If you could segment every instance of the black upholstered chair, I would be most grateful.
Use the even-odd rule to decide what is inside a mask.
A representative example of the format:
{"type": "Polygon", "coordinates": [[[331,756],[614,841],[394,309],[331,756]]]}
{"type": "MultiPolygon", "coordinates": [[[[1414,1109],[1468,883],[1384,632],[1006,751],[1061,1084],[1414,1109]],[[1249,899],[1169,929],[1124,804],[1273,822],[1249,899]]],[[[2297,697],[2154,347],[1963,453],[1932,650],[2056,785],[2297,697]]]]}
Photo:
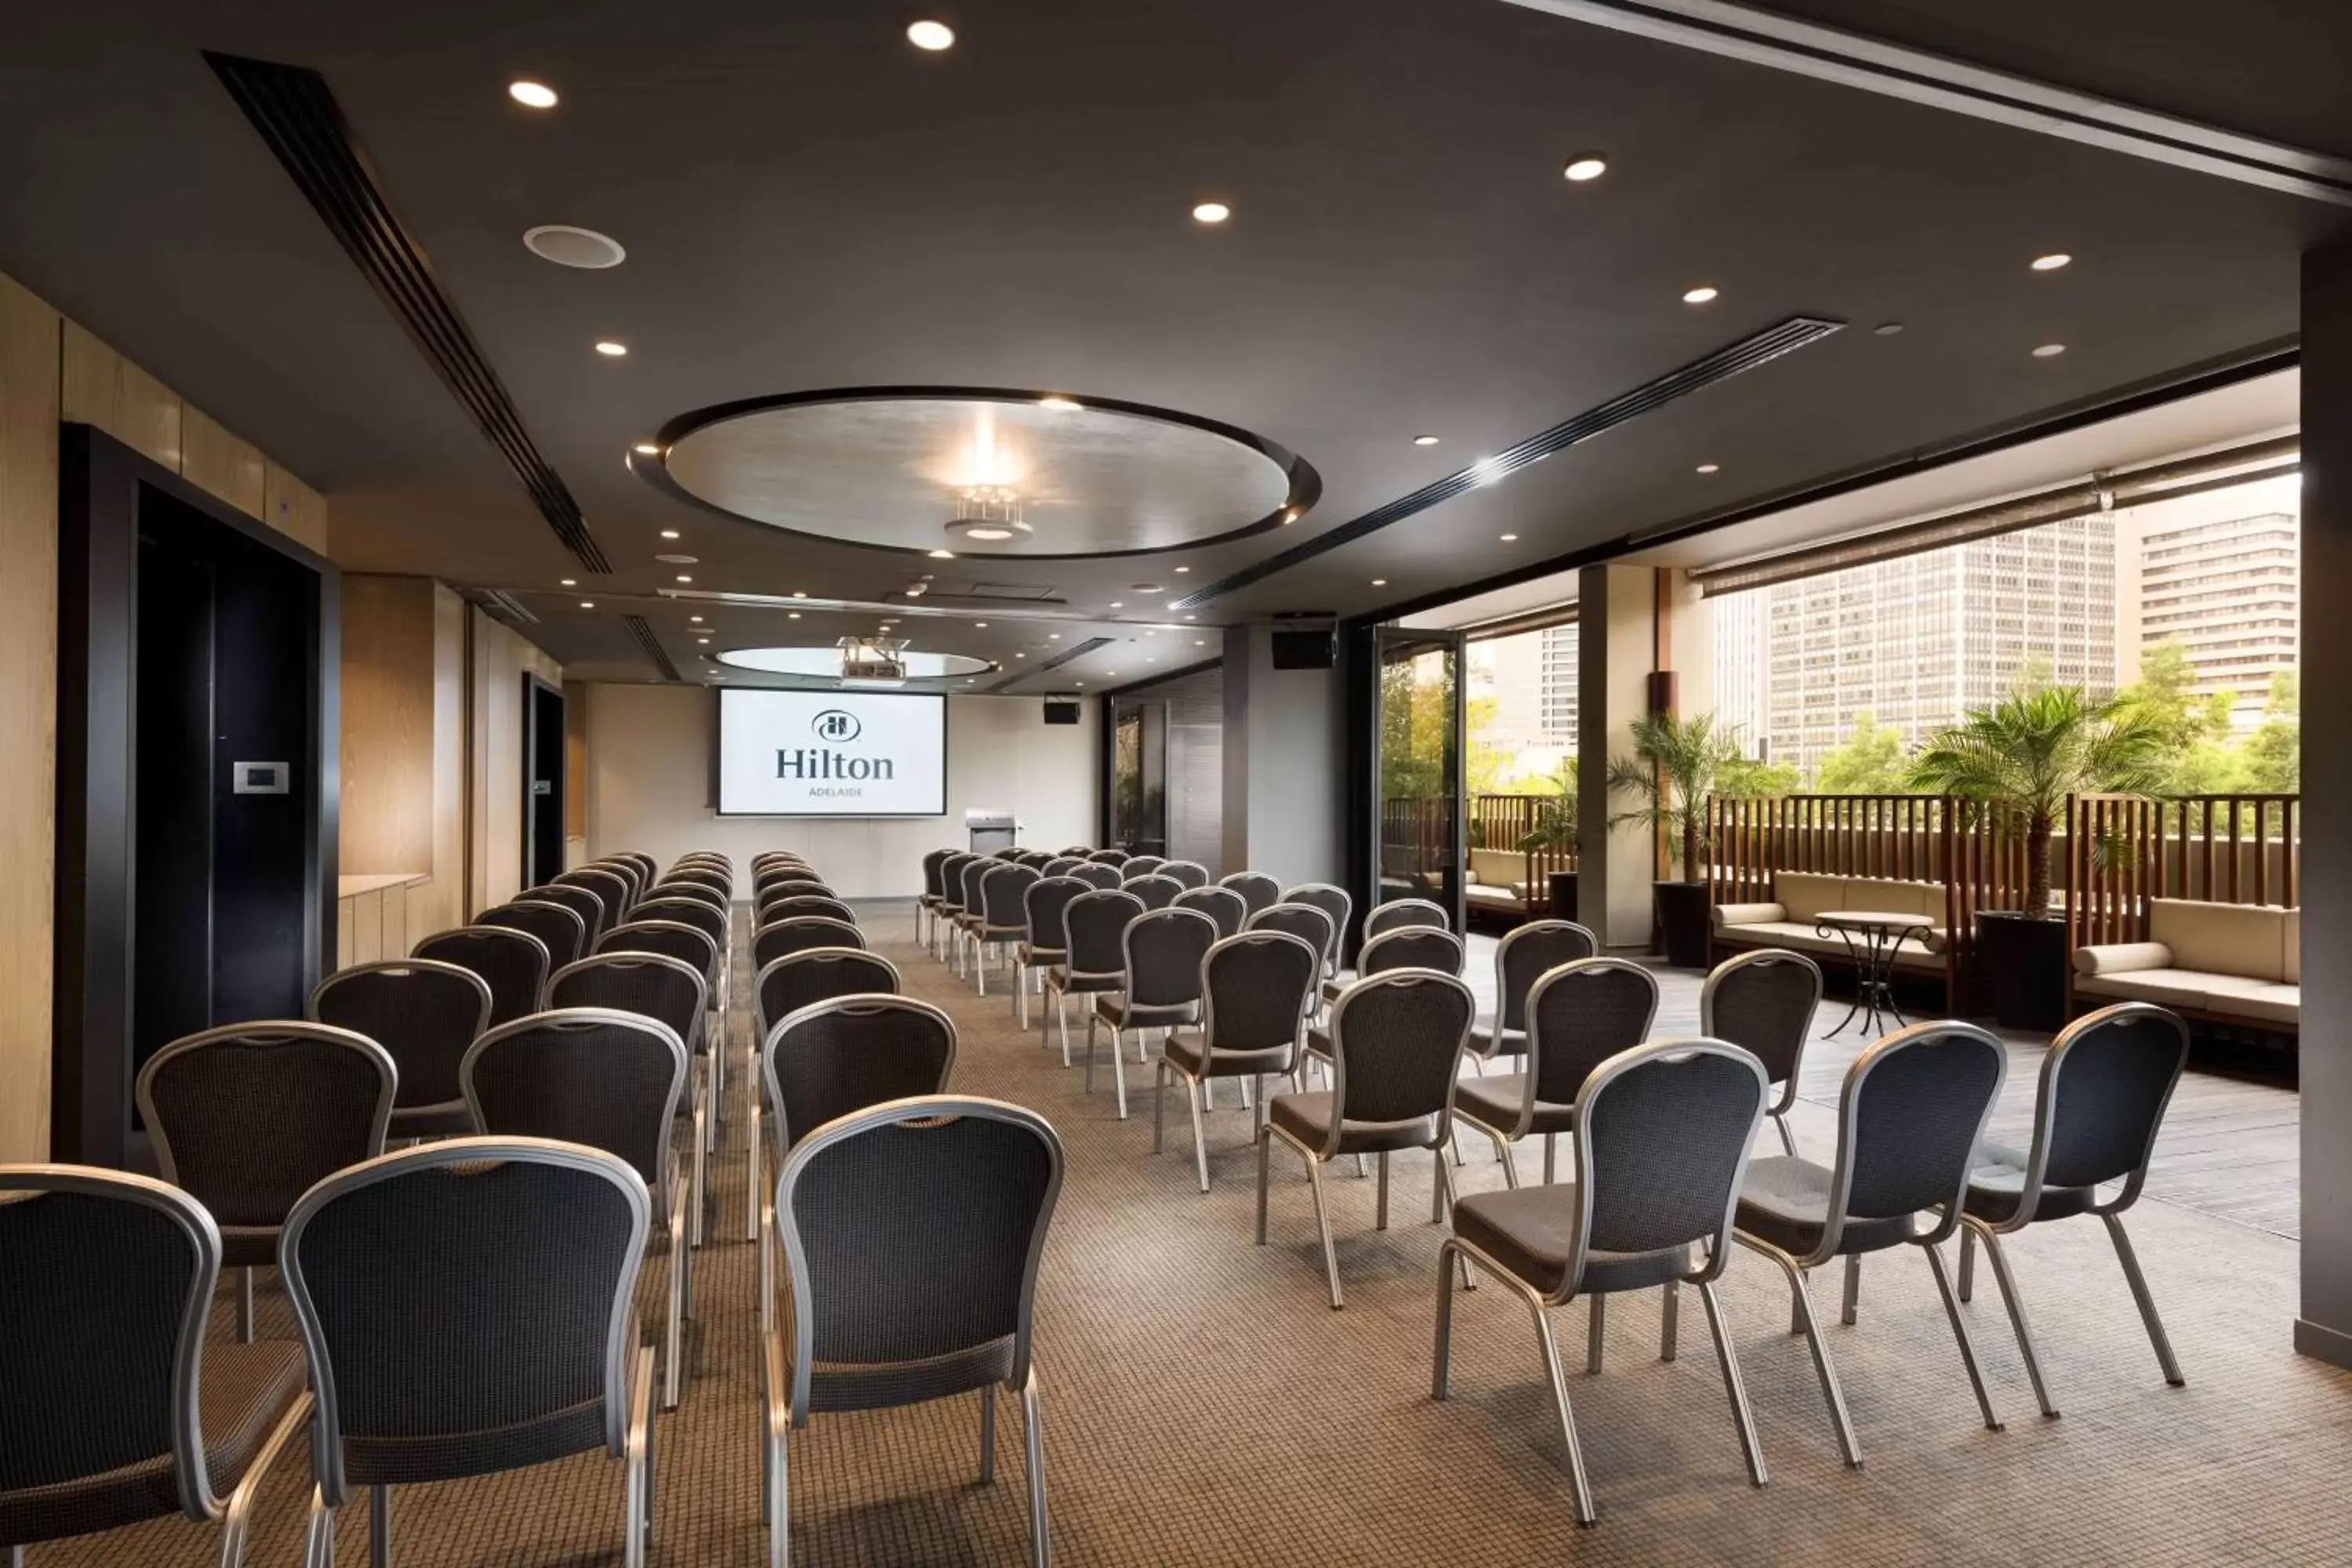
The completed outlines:
{"type": "MultiPolygon", "coordinates": [[[[679,921],[634,921],[607,932],[597,943],[597,952],[649,952],[672,957],[695,968],[704,977],[706,1010],[717,1006],[727,956],[704,930],[679,921]]],[[[725,1030],[706,1026],[687,1040],[704,1068],[705,1088],[699,1101],[705,1109],[705,1143],[715,1149],[721,1094],[724,1089],[725,1030]]]]}
{"type": "Polygon", "coordinates": [[[330,975],[314,988],[305,1005],[309,1019],[362,1035],[381,1046],[394,1062],[398,1082],[387,1136],[401,1139],[462,1133],[470,1126],[457,1079],[457,1068],[466,1049],[489,1024],[493,999],[488,984],[469,968],[436,960],[415,958],[354,965],[330,975]]]}
{"type": "Polygon", "coordinates": [[[1277,902],[1250,915],[1244,925],[1245,931],[1278,931],[1299,937],[1315,946],[1328,967],[1328,957],[1338,937],[1330,915],[1312,904],[1277,902]]]}
{"type": "Polygon", "coordinates": [[[667,894],[658,888],[632,909],[632,924],[663,920],[690,925],[709,937],[717,950],[724,954],[729,945],[730,921],[728,910],[699,898],[667,894]]]}
{"type": "Polygon", "coordinates": [[[763,897],[757,907],[757,919],[760,923],[771,923],[777,920],[802,915],[819,915],[856,924],[855,912],[848,904],[829,891],[817,890],[810,884],[789,884],[763,897]]]}
{"type": "Polygon", "coordinates": [[[1121,868],[1126,878],[1131,879],[1137,877],[1156,873],[1167,863],[1164,858],[1149,855],[1133,855],[1127,858],[1121,865],[1121,868]]]}
{"type": "Polygon", "coordinates": [[[924,888],[918,900],[916,939],[919,944],[928,945],[925,926],[926,920],[935,916],[943,894],[942,872],[946,863],[955,854],[954,850],[942,848],[927,852],[920,862],[924,888]]]}
{"type": "Polygon", "coordinates": [[[1187,889],[1197,889],[1208,886],[1212,879],[1206,868],[1195,862],[1181,860],[1168,860],[1159,869],[1158,874],[1171,878],[1187,889]]]}
{"type": "Polygon", "coordinates": [[[766,1337],[763,1479],[772,1568],[788,1563],[789,1439],[814,1413],[883,1408],[981,1393],[980,1480],[993,1482],[995,1391],[1001,1386],[1021,1396],[1034,1568],[1051,1563],[1041,1394],[1033,1367],[1036,1277],[1062,1175],[1063,1149],[1051,1126],[1033,1111],[1000,1101],[940,1095],[891,1103],[829,1124],[798,1145],[780,1174],[773,1204],[782,1226],[793,1307],[788,1329],[766,1337]]]}
{"type": "Polygon", "coordinates": [[[1283,902],[1306,904],[1321,911],[1329,920],[1333,934],[1325,957],[1326,974],[1338,973],[1340,946],[1347,937],[1353,900],[1344,889],[1327,883],[1307,883],[1289,889],[1283,894],[1283,902]]]}
{"type": "Polygon", "coordinates": [[[1596,955],[1600,948],[1594,933],[1581,924],[1563,920],[1534,921],[1511,930],[1498,942],[1496,951],[1496,1014],[1482,1016],[1474,1028],[1471,1044],[1472,1058],[1481,1074],[1496,1058],[1521,1056],[1525,1051],[1527,1000],[1538,978],[1563,964],[1596,955]]]}
{"type": "Polygon", "coordinates": [[[412,948],[412,957],[452,963],[477,973],[487,984],[493,999],[488,1026],[495,1026],[536,1010],[538,998],[553,966],[546,945],[530,933],[506,927],[463,926],[425,937],[412,948]]]}
{"type": "Polygon", "coordinates": [[[994,856],[971,856],[957,865],[961,886],[956,907],[949,917],[955,951],[953,966],[959,978],[968,975],[967,963],[973,951],[971,933],[985,919],[986,911],[984,887],[986,877],[1009,864],[994,856]]]}
{"type": "Polygon", "coordinates": [[[755,931],[752,942],[752,960],[755,972],[763,971],[780,958],[814,948],[863,948],[866,944],[862,931],[855,925],[824,916],[799,916],[782,919],[755,931]]]}
{"type": "Polygon", "coordinates": [[[1658,1006],[1659,990],[1654,975],[1643,965],[1617,958],[1576,959],[1548,973],[1534,986],[1527,1002],[1528,1030],[1524,1068],[1518,1072],[1475,1077],[1464,1082],[1456,1098],[1456,1113],[1465,1126],[1487,1134],[1502,1155],[1507,1186],[1518,1186],[1514,1144],[1531,1135],[1544,1139],[1543,1181],[1555,1179],[1557,1135],[1574,1132],[1578,1117],[1576,1092],[1601,1063],[1646,1040],[1658,1006]]]}
{"type": "Polygon", "coordinates": [[[1554,1403],[1561,1422],[1578,1521],[1588,1525],[1597,1519],[1559,1350],[1547,1311],[1582,1295],[1589,1302],[1588,1373],[1601,1373],[1606,1299],[1619,1292],[1663,1288],[1662,1360],[1675,1359],[1678,1289],[1695,1285],[1700,1293],[1751,1481],[1761,1488],[1769,1479],[1716,1285],[1730,1254],[1731,1216],[1768,1090],[1760,1063],[1729,1043],[1696,1038],[1640,1046],[1606,1058],[1572,1094],[1586,1121],[1576,1141],[1573,1180],[1565,1184],[1475,1194],[1454,1204],[1452,1237],[1441,1247],[1433,1394],[1448,1397],[1454,1292],[1448,1275],[1449,1255],[1472,1258],[1522,1300],[1533,1314],[1554,1403]]]}
{"type": "Polygon", "coordinates": [[[1245,870],[1230,874],[1220,879],[1217,885],[1234,890],[1244,899],[1248,916],[1253,916],[1281,901],[1281,887],[1276,879],[1264,873],[1245,870]]]}
{"type": "Polygon", "coordinates": [[[1381,903],[1368,910],[1364,921],[1363,936],[1366,941],[1390,931],[1418,928],[1451,929],[1451,922],[1444,909],[1432,900],[1415,898],[1403,898],[1381,903]]]}
{"type": "Polygon", "coordinates": [[[1164,1045],[1155,1080],[1154,1150],[1163,1148],[1164,1092],[1171,1074],[1184,1082],[1192,1127],[1200,1191],[1210,1190],[1201,1109],[1206,1086],[1218,1078],[1236,1078],[1258,1091],[1253,1100],[1262,1126],[1265,1077],[1296,1078],[1302,1032],[1315,996],[1320,949],[1296,936],[1271,930],[1224,936],[1209,948],[1202,962],[1202,1026],[1194,1039],[1173,1032],[1164,1045]]]}
{"type": "Polygon", "coordinates": [[[550,964],[556,969],[577,960],[586,952],[589,935],[585,922],[573,909],[552,900],[519,900],[485,910],[476,915],[472,923],[478,926],[495,926],[526,931],[539,938],[548,952],[550,964]]]}
{"type": "Polygon", "coordinates": [[[626,1162],[652,1193],[654,1219],[666,1259],[666,1322],[661,1367],[663,1408],[675,1408],[680,1391],[684,1321],[691,1309],[691,1262],[687,1233],[690,1187],[670,1134],[686,1092],[691,1060],[685,1040],[673,1028],[641,1011],[583,1005],[541,1012],[488,1032],[468,1051],[461,1071],[468,1108],[479,1135],[556,1140],[604,1151],[626,1162]]]}
{"type": "Polygon", "coordinates": [[[954,852],[940,865],[941,888],[940,899],[932,912],[930,944],[935,957],[945,961],[948,955],[946,939],[956,920],[965,910],[963,872],[967,866],[982,858],[964,852],[954,852]]]}
{"type": "Polygon", "coordinates": [[[674,867],[653,888],[659,889],[692,885],[717,894],[723,902],[731,904],[734,881],[732,868],[714,862],[698,861],[684,863],[674,867]]]}
{"type": "Polygon", "coordinates": [[[1700,998],[1700,1031],[1703,1036],[1726,1040],[1747,1049],[1763,1063],[1769,1081],[1779,1091],[1768,1110],[1785,1152],[1793,1156],[1798,1151],[1786,1118],[1796,1099],[1803,1051],[1824,988],[1820,966],[1808,955],[1779,949],[1750,949],[1713,968],[1703,984],[1700,998]]]}
{"type": "MultiPolygon", "coordinates": [[[[1098,889],[1075,897],[1065,910],[1065,927],[1070,941],[1066,959],[1047,968],[1043,984],[1055,1001],[1060,1031],[1063,1066],[1071,1066],[1067,1001],[1072,994],[1090,996],[1117,991],[1123,982],[1125,968],[1124,933],[1128,925],[1145,912],[1141,900],[1120,889],[1098,889]]],[[[1089,1013],[1089,1041],[1094,1027],[1089,1013]]]]}
{"type": "MultiPolygon", "coordinates": [[[[224,1255],[213,1217],[185,1191],[143,1175],[68,1165],[0,1165],[0,1540],[12,1568],[22,1568],[26,1546],[170,1516],[221,1524],[221,1568],[240,1568],[258,1487],[310,1412],[300,1346],[286,1340],[232,1344],[207,1340],[209,1312],[224,1255]]],[[[104,1560],[137,1563],[145,1554],[126,1549],[104,1560]]]]}
{"type": "Polygon", "coordinates": [[[1246,904],[1239,893],[1225,888],[1205,886],[1189,888],[1176,897],[1170,907],[1194,910],[1207,915],[1216,924],[1221,938],[1239,934],[1249,912],[1246,904]]]}
{"type": "Polygon", "coordinates": [[[517,896],[516,901],[531,900],[559,903],[572,910],[581,920],[585,935],[582,952],[588,952],[603,931],[625,918],[620,912],[608,910],[603,897],[591,889],[574,884],[545,883],[525,889],[517,896]]]}
{"type": "MultiPolygon", "coordinates": [[[[761,968],[754,983],[755,1039],[763,1043],[780,1021],[798,1010],[845,995],[901,994],[904,980],[895,964],[883,956],[851,946],[820,946],[801,949],[775,959],[761,968]]],[[[749,1186],[746,1213],[746,1240],[759,1241],[767,1166],[756,1156],[747,1161],[749,1186]]],[[[761,1149],[761,1097],[757,1085],[751,1098],[751,1148],[761,1149]]]]}
{"type": "Polygon", "coordinates": [[[628,874],[612,867],[583,866],[563,872],[550,879],[559,885],[582,886],[597,894],[606,909],[606,928],[628,918],[636,889],[628,874]]]}
{"type": "Polygon", "coordinates": [[[310,1429],[314,1477],[304,1561],[330,1564],[335,1510],[359,1489],[369,1491],[372,1554],[379,1565],[391,1558],[391,1487],[509,1470],[601,1448],[625,1464],[625,1564],[642,1568],[653,1531],[654,1347],[641,1342],[634,1303],[653,1215],[648,1188],[625,1160],[583,1145],[527,1138],[475,1137],[417,1146],[339,1173],[305,1194],[287,1224],[280,1258],[304,1342],[316,1405],[310,1429]]]}
{"type": "MultiPolygon", "coordinates": [[[[975,916],[968,914],[965,933],[972,953],[971,972],[980,994],[984,995],[990,950],[993,948],[1000,960],[1008,950],[1027,940],[1026,893],[1043,879],[1037,869],[1024,865],[999,864],[981,877],[981,904],[975,916]]],[[[1023,992],[1022,976],[1016,962],[1013,987],[1017,1003],[1023,992]]]]}
{"type": "Polygon", "coordinates": [[[1793,1306],[1792,1330],[1806,1335],[1844,1459],[1854,1467],[1863,1462],[1858,1442],[1806,1289],[1806,1272],[1842,1257],[1847,1260],[1843,1322],[1854,1322],[1863,1254],[1910,1244],[1925,1252],[1988,1428],[2000,1428],[1939,1248],[1957,1227],[1977,1149],[2007,1070],[2006,1053],[1999,1038],[1975,1025],[1948,1020],[1918,1024],[1884,1037],[1864,1050],[1848,1070],[1838,1107],[1840,1135],[1833,1165],[1824,1166],[1790,1155],[1755,1160],[1743,1183],[1736,1218],[1738,1241],[1778,1264],[1790,1282],[1793,1306]]]}
{"type": "Polygon", "coordinates": [[[664,879],[646,889],[637,905],[633,905],[633,918],[658,918],[642,914],[641,906],[646,900],[688,900],[704,904],[725,914],[731,910],[732,903],[726,892],[709,880],[689,878],[664,879]]]}
{"type": "Polygon", "coordinates": [[[1087,863],[1083,856],[1063,853],[1050,858],[1039,867],[1042,874],[1048,878],[1067,875],[1077,867],[1087,863]]]}
{"type": "Polygon", "coordinates": [[[1460,977],[1466,964],[1466,949],[1463,941],[1441,926],[1408,923],[1390,926],[1369,934],[1358,955],[1358,965],[1351,971],[1344,970],[1325,982],[1320,994],[1325,1001],[1334,1000],[1344,987],[1361,976],[1403,967],[1431,968],[1460,977]]]}
{"type": "Polygon", "coordinates": [[[1366,976],[1344,992],[1331,1008],[1332,1084],[1328,1091],[1280,1094],[1270,1100],[1258,1136],[1257,1245],[1265,1245],[1270,1146],[1277,1138],[1294,1147],[1306,1161],[1325,1258],[1330,1304],[1335,1310],[1344,1306],[1322,1181],[1322,1165],[1343,1155],[1375,1154],[1379,1169],[1376,1228],[1386,1229],[1391,1152],[1424,1148],[1433,1152],[1433,1222],[1442,1221],[1453,1194],[1450,1166],[1442,1154],[1450,1131],[1454,1084],[1475,1009],[1475,995],[1458,977],[1421,970],[1398,970],[1366,976]]]}
{"type": "Polygon", "coordinates": [[[649,884],[658,872],[658,863],[652,856],[641,851],[615,851],[606,858],[625,863],[638,870],[640,885],[649,884]]]}
{"type": "Polygon", "coordinates": [[[1097,994],[1088,1017],[1085,1087],[1091,1092],[1097,1026],[1108,1027],[1118,1117],[1126,1120],[1128,1110],[1122,1051],[1127,1030],[1135,1030],[1139,1062],[1146,1060],[1145,1038],[1149,1030],[1158,1027],[1165,1036],[1200,1019],[1202,961],[1219,936],[1214,921],[1200,911],[1171,908],[1146,910],[1127,925],[1122,935],[1122,977],[1116,992],[1097,994]]]}
{"type": "Polygon", "coordinates": [[[1087,857],[1089,861],[1099,864],[1107,864],[1116,868],[1123,866],[1129,858],[1126,852],[1118,848],[1106,847],[1089,852],[1087,857]]]}
{"type": "Polygon", "coordinates": [[[1979,1145],[1965,1199],[1958,1293],[1963,1303],[1972,1299],[1974,1243],[1981,1237],[2043,1415],[2056,1417],[2013,1274],[1999,1239],[2038,1223],[2095,1214],[2107,1231],[2166,1381],[2176,1388],[2185,1382],[2121,1217],[2140,1196],[2157,1134],[2188,1057],[2189,1032],[2179,1016],[2152,1004],[2131,1002],[2107,1006],[2073,1022],[2056,1037],[2042,1059],[2031,1142],[2025,1151],[1988,1142],[1979,1145]],[[2098,1187],[2120,1182],[2115,1195],[2102,1199],[2098,1187]]]}
{"type": "Polygon", "coordinates": [[[1183,884],[1173,878],[1156,872],[1138,874],[1129,871],[1121,885],[1122,889],[1138,898],[1150,911],[1169,908],[1185,889],[1183,884]]]}
{"type": "MultiPolygon", "coordinates": [[[[608,952],[595,954],[555,973],[545,990],[542,1005],[549,1009],[603,1008],[635,1014],[656,1021],[680,1037],[691,1058],[701,1057],[707,1048],[707,983],[688,961],[654,952],[608,952]]],[[[717,1110],[703,1099],[709,1080],[705,1076],[677,1110],[691,1131],[690,1240],[698,1247],[704,1240],[707,1214],[709,1121],[717,1110]]]]}
{"type": "Polygon", "coordinates": [[[302,1193],[331,1173],[382,1153],[395,1099],[398,1070],[384,1047],[356,1033],[317,1023],[262,1021],[212,1029],[173,1040],[151,1056],[135,1080],[135,1103],[151,1137],[162,1178],[194,1196],[217,1224],[221,1265],[238,1269],[237,1331],[241,1342],[254,1340],[254,1269],[275,1264],[280,1226],[302,1193]]]}
{"type": "Polygon", "coordinates": [[[1092,888],[1102,890],[1116,890],[1124,879],[1118,866],[1091,859],[1072,868],[1069,874],[1092,888]]]}
{"type": "Polygon", "coordinates": [[[632,905],[653,881],[653,874],[635,860],[618,858],[606,858],[583,863],[597,869],[616,872],[628,883],[627,904],[632,905]]]}
{"type": "MultiPolygon", "coordinates": [[[[1065,918],[1069,902],[1088,890],[1087,883],[1069,876],[1041,875],[1023,893],[1024,932],[1014,952],[1015,969],[1016,1016],[1023,1029],[1027,1027],[1027,997],[1033,983],[1041,984],[1045,971],[1066,959],[1068,944],[1065,918]]],[[[1041,1046],[1047,1045],[1042,1005],[1040,1024],[1041,1046]]]]}

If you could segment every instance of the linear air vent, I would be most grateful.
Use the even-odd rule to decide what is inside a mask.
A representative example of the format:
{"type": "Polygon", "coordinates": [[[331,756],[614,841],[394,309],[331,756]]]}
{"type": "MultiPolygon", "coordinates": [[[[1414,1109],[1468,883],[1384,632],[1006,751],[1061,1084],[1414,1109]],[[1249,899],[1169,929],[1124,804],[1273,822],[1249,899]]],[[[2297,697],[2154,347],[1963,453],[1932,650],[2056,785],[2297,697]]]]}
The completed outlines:
{"type": "Polygon", "coordinates": [[[538,624],[541,618],[519,599],[506,590],[491,588],[481,590],[481,604],[488,613],[509,625],[522,626],[538,624]]]}
{"type": "Polygon", "coordinates": [[[451,300],[444,293],[421,244],[403,226],[362,145],[321,75],[307,68],[207,51],[205,59],[280,163],[489,442],[500,452],[564,546],[591,572],[609,574],[611,563],[591,535],[575,499],[533,443],[515,405],[451,300]]]}
{"type": "Polygon", "coordinates": [[[666,680],[674,682],[681,679],[680,672],[646,620],[642,616],[629,615],[623,617],[624,623],[641,647],[649,660],[666,680]]]}
{"type": "Polygon", "coordinates": [[[1834,319],[1798,316],[1728,345],[1552,426],[1497,454],[1204,586],[1171,605],[1173,610],[1193,609],[1475,489],[1497,481],[1535,462],[1630,420],[1834,333],[1846,323],[1834,319]]]}
{"type": "Polygon", "coordinates": [[[992,692],[1005,690],[1017,682],[1062,667],[1085,655],[1111,645],[1116,639],[1107,637],[1097,637],[1082,641],[1037,664],[1006,675],[986,689],[992,692]]]}

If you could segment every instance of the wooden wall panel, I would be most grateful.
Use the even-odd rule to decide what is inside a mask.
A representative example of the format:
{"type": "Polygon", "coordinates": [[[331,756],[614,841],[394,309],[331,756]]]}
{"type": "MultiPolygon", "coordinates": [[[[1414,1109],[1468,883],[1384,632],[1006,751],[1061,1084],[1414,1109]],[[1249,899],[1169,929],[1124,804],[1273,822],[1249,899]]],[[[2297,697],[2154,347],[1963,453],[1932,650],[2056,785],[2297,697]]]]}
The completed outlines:
{"type": "Polygon", "coordinates": [[[183,471],[184,408],[178,395],[75,322],[62,322],[61,418],[92,425],[173,472],[183,471]]]}
{"type": "Polygon", "coordinates": [[[187,406],[183,413],[183,478],[255,519],[264,519],[268,465],[260,452],[196,409],[187,406]]]}
{"type": "Polygon", "coordinates": [[[274,462],[265,462],[262,521],[319,553],[327,554],[329,539],[327,506],[323,497],[274,462]]]}
{"type": "Polygon", "coordinates": [[[342,580],[342,689],[341,871],[345,875],[434,872],[435,866],[435,584],[431,579],[353,574],[342,580]]]}
{"type": "Polygon", "coordinates": [[[467,797],[466,643],[467,607],[454,591],[436,583],[432,591],[433,641],[433,750],[434,759],[431,882],[412,895],[414,931],[411,940],[463,923],[467,912],[465,808],[467,797]]]}
{"type": "Polygon", "coordinates": [[[41,1162],[49,1151],[56,773],[58,531],[60,317],[5,276],[0,276],[0,1162],[41,1162]]]}

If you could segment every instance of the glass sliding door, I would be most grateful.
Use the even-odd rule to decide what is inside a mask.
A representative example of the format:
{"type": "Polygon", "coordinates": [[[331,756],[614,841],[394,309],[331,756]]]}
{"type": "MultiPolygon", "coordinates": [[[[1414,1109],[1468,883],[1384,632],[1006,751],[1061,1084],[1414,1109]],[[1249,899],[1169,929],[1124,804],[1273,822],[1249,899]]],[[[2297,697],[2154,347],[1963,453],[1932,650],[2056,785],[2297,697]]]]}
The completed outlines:
{"type": "Polygon", "coordinates": [[[1113,734],[1110,844],[1131,854],[1167,857],[1169,850],[1167,799],[1168,739],[1167,708],[1163,702],[1115,700],[1112,710],[1113,734]]]}
{"type": "Polygon", "coordinates": [[[1376,629],[1371,648],[1375,668],[1372,772],[1376,850],[1369,890],[1373,905],[1404,898],[1425,899],[1443,906],[1455,932],[1464,930],[1465,800],[1464,733],[1464,640],[1460,633],[1390,627],[1376,629]]]}

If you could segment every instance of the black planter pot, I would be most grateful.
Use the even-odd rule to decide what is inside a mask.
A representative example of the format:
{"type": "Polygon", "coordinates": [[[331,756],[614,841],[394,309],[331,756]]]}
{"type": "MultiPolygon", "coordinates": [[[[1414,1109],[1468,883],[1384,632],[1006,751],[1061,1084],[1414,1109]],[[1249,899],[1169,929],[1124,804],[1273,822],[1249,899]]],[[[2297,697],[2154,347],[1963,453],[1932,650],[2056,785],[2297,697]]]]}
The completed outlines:
{"type": "Polygon", "coordinates": [[[1654,897],[1666,962],[1676,966],[1707,968],[1710,942],[1710,897],[1706,882],[1660,881],[1654,883],[1654,897]]]}
{"type": "Polygon", "coordinates": [[[1571,871],[1549,873],[1549,918],[1568,921],[1578,920],[1578,874],[1571,871]]]}
{"type": "Polygon", "coordinates": [[[2033,918],[2021,911],[1980,911],[1977,917],[1978,963],[1995,1021],[2004,1027],[2054,1032],[2065,1023],[2066,927],[2063,920],[2033,918]]]}

